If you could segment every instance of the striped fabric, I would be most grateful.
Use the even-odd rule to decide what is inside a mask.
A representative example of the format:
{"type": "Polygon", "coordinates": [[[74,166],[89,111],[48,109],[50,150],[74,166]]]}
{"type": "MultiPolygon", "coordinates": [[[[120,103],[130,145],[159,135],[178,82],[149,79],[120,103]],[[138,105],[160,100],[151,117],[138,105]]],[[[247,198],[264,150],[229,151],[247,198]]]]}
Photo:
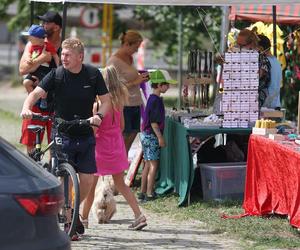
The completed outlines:
{"type": "MultiPolygon", "coordinates": [[[[272,22],[272,5],[257,5],[251,4],[247,5],[239,5],[231,6],[231,9],[229,17],[230,20],[247,20],[255,22],[255,21],[272,22]]],[[[276,6],[276,19],[277,23],[286,24],[299,24],[300,20],[300,4],[281,4],[276,6]]]]}

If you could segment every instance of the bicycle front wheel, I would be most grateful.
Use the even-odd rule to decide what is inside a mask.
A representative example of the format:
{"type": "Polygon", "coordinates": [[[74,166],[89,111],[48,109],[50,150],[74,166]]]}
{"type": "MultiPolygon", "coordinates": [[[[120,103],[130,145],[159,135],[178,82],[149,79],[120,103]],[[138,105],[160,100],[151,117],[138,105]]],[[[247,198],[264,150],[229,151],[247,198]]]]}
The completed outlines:
{"type": "Polygon", "coordinates": [[[79,219],[80,194],[79,183],[76,172],[72,166],[68,163],[61,163],[58,167],[60,173],[59,176],[61,175],[64,188],[64,204],[59,214],[59,222],[64,231],[71,237],[75,234],[78,219],[79,219]]]}

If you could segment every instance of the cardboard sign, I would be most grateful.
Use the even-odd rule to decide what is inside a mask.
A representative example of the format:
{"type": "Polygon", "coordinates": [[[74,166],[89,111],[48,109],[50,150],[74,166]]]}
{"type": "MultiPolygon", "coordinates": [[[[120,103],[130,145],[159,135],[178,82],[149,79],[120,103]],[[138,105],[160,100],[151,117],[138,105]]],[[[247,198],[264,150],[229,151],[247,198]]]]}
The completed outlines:
{"type": "Polygon", "coordinates": [[[129,167],[127,174],[125,178],[125,184],[130,187],[130,185],[131,187],[135,178],[139,167],[143,158],[143,153],[142,148],[143,147],[139,146],[136,151],[136,153],[129,167]]]}

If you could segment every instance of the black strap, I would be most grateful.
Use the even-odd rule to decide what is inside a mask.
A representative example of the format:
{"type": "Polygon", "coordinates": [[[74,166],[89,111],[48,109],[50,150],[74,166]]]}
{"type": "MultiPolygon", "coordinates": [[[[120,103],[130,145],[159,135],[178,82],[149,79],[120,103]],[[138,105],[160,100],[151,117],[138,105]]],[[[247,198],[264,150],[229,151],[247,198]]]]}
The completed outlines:
{"type": "Polygon", "coordinates": [[[90,81],[92,81],[96,79],[98,74],[98,70],[99,72],[98,68],[95,67],[87,64],[84,65],[84,66],[86,70],[87,75],[90,81]]]}
{"type": "MultiPolygon", "coordinates": [[[[94,81],[97,77],[98,73],[98,69],[97,68],[90,65],[84,65],[85,72],[89,81],[94,81]]],[[[62,82],[64,75],[64,70],[63,66],[58,66],[60,67],[56,68],[55,75],[55,81],[58,82],[62,82]]]]}
{"type": "Polygon", "coordinates": [[[60,67],[56,68],[55,73],[55,81],[60,83],[61,82],[62,82],[64,74],[64,70],[63,66],[58,66],[60,67]]]}

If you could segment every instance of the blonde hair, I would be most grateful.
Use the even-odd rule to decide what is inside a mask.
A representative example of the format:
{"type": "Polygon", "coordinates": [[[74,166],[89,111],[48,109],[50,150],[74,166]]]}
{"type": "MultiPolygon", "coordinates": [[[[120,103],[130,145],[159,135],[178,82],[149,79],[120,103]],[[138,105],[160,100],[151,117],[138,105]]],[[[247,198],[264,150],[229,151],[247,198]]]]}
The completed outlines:
{"type": "Polygon", "coordinates": [[[120,108],[124,106],[127,101],[128,96],[128,92],[126,87],[123,82],[119,79],[117,71],[115,67],[113,66],[107,66],[103,71],[103,76],[111,97],[111,100],[114,108],[120,108]]]}
{"type": "Polygon", "coordinates": [[[127,41],[129,45],[130,45],[144,41],[143,40],[143,38],[140,33],[134,30],[129,30],[125,32],[124,32],[119,36],[119,40],[120,40],[122,45],[126,43],[127,41]]]}
{"type": "Polygon", "coordinates": [[[84,46],[83,42],[82,42],[77,38],[69,38],[65,39],[62,43],[62,49],[68,49],[75,50],[79,53],[84,53],[84,46]]]}

